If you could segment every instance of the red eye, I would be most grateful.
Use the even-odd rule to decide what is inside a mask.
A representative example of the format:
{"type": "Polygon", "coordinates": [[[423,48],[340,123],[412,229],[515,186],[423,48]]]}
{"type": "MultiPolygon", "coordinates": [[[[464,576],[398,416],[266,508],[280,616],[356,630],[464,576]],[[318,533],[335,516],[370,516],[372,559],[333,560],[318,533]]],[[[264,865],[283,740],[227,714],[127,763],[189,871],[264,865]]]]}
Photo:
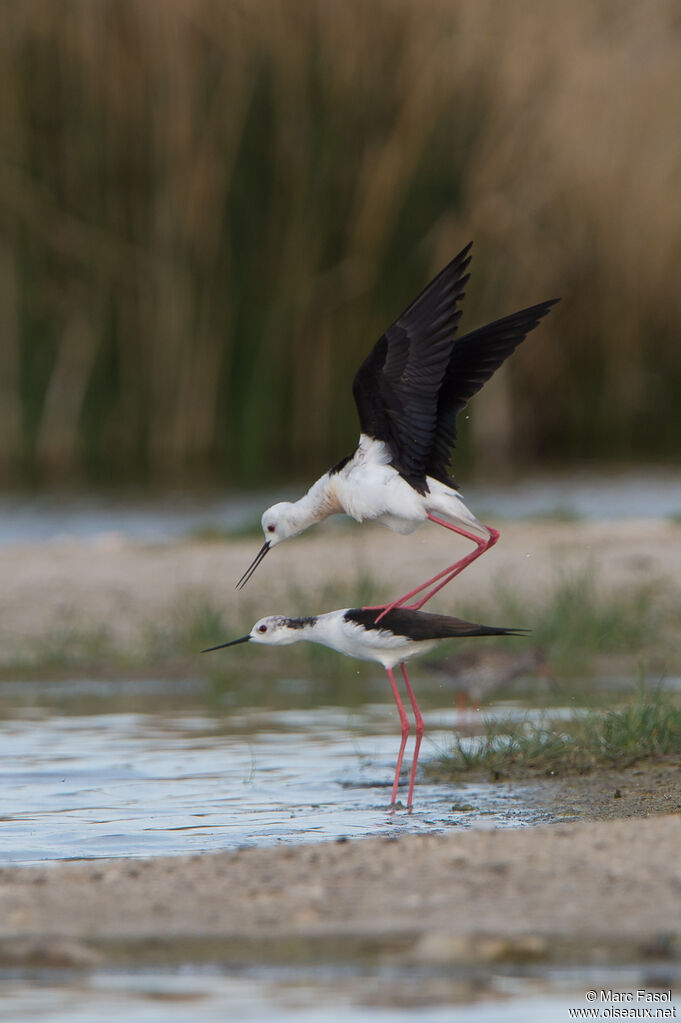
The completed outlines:
{"type": "Polygon", "coordinates": [[[267,527],[267,531],[271,533],[275,532],[275,527],[274,525],[270,525],[267,527]]]}
{"type": "Polygon", "coordinates": [[[267,627],[266,625],[263,625],[259,626],[258,630],[260,633],[264,633],[267,632],[267,627]]]}

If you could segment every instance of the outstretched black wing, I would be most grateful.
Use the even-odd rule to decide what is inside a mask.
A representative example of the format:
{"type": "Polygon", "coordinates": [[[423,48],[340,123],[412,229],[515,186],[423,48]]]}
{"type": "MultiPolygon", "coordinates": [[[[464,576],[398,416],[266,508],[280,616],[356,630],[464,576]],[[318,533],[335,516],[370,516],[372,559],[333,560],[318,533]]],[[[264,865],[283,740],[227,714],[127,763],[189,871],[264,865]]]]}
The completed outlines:
{"type": "Polygon", "coordinates": [[[427,475],[446,483],[451,483],[448,473],[451,451],[456,439],[456,421],[458,414],[504,361],[517,347],[559,299],[553,299],[525,309],[477,329],[457,339],[452,349],[439,392],[437,411],[437,425],[426,466],[427,475]]]}
{"type": "Polygon", "coordinates": [[[362,433],[388,444],[394,467],[422,494],[426,491],[427,463],[437,429],[438,396],[449,361],[461,312],[457,307],[464,294],[472,242],[464,248],[434,279],[381,337],[356,374],[353,384],[353,394],[357,405],[362,433]]]}

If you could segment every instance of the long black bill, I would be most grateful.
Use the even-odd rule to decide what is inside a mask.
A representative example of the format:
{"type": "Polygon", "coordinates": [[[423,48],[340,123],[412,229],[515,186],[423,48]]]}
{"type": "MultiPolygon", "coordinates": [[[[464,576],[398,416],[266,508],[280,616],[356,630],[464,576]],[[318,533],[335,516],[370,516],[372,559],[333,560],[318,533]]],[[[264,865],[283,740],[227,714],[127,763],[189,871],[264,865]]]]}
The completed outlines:
{"type": "Polygon", "coordinates": [[[240,589],[244,587],[264,558],[270,547],[270,541],[265,541],[252,563],[237,583],[235,588],[240,589]]]}
{"type": "Polygon", "coordinates": [[[238,639],[204,649],[200,652],[209,652],[228,647],[234,645],[246,642],[250,640],[250,634],[245,636],[238,639]]]}

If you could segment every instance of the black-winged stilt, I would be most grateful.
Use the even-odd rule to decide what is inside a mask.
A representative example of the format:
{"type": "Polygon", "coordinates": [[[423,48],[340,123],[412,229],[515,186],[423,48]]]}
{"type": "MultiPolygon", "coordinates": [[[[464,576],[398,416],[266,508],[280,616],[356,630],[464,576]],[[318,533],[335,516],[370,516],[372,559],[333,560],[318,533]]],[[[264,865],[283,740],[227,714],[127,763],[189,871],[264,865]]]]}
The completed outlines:
{"type": "Polygon", "coordinates": [[[407,808],[412,807],[415,775],[424,727],[422,716],[404,662],[415,654],[430,651],[441,639],[499,635],[522,635],[526,630],[491,627],[467,622],[453,617],[401,608],[379,613],[379,609],[339,609],[313,617],[290,618],[277,615],[261,618],[246,636],[203,650],[209,652],[249,641],[271,645],[286,645],[303,640],[319,643],[352,657],[379,662],[386,669],[401,721],[402,734],[392,790],[391,803],[395,805],[404,752],[410,727],[394,676],[393,669],[400,664],[407,692],[414,712],[416,736],[408,789],[407,808]]]}
{"type": "Polygon", "coordinates": [[[427,591],[411,608],[416,610],[498,540],[498,531],[482,524],[465,505],[448,472],[450,453],[456,438],[456,422],[459,412],[559,299],[545,301],[470,332],[459,338],[455,338],[470,258],[471,242],[445,267],[380,338],[356,374],[353,386],[361,430],[358,448],[323,475],[299,501],[277,503],[265,511],[261,519],[265,542],[236,586],[243,587],[271,548],[333,514],[344,512],[358,521],[375,520],[402,534],[413,533],[426,519],[469,538],[477,549],[380,610],[390,610],[427,591]]]}

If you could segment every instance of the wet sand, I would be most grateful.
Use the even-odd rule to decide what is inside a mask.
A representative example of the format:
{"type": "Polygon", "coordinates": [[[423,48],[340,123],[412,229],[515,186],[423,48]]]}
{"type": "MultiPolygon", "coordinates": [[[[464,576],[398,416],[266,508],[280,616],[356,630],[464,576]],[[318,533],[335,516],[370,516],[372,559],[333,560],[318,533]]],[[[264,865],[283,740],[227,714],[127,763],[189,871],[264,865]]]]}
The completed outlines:
{"type": "MultiPolygon", "coordinates": [[[[584,774],[573,774],[543,779],[533,789],[533,806],[537,809],[543,807],[555,822],[610,820],[633,817],[646,818],[656,814],[681,814],[681,755],[671,755],[657,759],[643,760],[624,768],[599,768],[584,774]]],[[[640,820],[641,833],[645,834],[648,820],[640,820]]]]}
{"type": "Polygon", "coordinates": [[[681,816],[674,815],[516,830],[474,830],[434,837],[414,836],[270,849],[249,849],[232,853],[139,861],[113,861],[6,870],[0,872],[0,964],[89,965],[110,961],[135,963],[162,958],[316,958],[337,954],[340,941],[348,954],[371,949],[385,958],[437,964],[465,964],[543,960],[610,961],[681,955],[681,816]]]}

